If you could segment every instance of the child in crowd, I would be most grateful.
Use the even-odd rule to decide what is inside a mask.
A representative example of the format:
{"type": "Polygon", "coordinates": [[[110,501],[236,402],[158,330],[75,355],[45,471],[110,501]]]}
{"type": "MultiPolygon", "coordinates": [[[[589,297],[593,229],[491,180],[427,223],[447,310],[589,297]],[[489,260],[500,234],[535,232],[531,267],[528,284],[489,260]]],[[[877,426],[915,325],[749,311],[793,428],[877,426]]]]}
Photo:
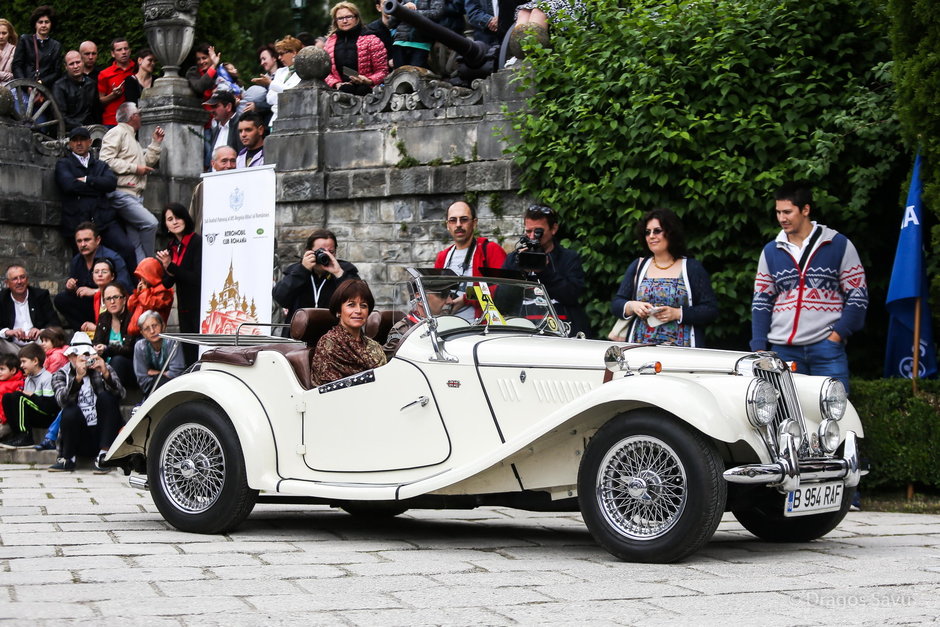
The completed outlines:
{"type": "Polygon", "coordinates": [[[130,335],[140,335],[138,320],[142,314],[149,310],[154,310],[160,314],[163,320],[168,319],[172,306],[174,294],[173,289],[163,285],[164,268],[162,263],[154,257],[149,257],[142,260],[137,267],[134,273],[139,280],[138,286],[130,296],[127,303],[127,309],[131,316],[128,331],[130,335]]]}
{"type": "Polygon", "coordinates": [[[164,321],[159,313],[149,309],[141,315],[138,321],[143,337],[134,345],[134,367],[136,378],[145,397],[162,384],[180,375],[186,367],[181,348],[174,340],[162,338],[161,334],[164,329],[164,321]]]}
{"type": "Polygon", "coordinates": [[[12,433],[0,441],[0,445],[10,448],[33,447],[32,428],[48,427],[58,413],[59,408],[54,396],[51,373],[44,368],[45,354],[41,346],[35,343],[30,343],[21,348],[18,355],[21,369],[26,376],[22,391],[17,391],[6,394],[2,397],[2,407],[12,429],[12,433]]]}
{"type": "MultiPolygon", "coordinates": [[[[39,341],[46,354],[44,368],[51,373],[58,371],[61,367],[68,363],[68,359],[64,354],[67,344],[67,338],[64,331],[61,327],[53,326],[40,331],[39,341]]],[[[42,441],[33,447],[37,450],[54,450],[56,446],[56,440],[58,436],[61,417],[61,412],[48,428],[42,441]]]]}
{"type": "MultiPolygon", "coordinates": [[[[24,378],[19,366],[19,361],[16,356],[8,354],[2,354],[0,357],[0,398],[9,393],[15,392],[23,388],[24,378]]],[[[4,438],[12,433],[12,426],[7,423],[7,419],[0,404],[0,438],[4,438]]]]}
{"type": "Polygon", "coordinates": [[[64,331],[61,327],[53,326],[41,330],[39,334],[39,342],[46,354],[44,368],[52,374],[68,362],[68,358],[64,356],[64,351],[67,345],[67,338],[64,331]]]}

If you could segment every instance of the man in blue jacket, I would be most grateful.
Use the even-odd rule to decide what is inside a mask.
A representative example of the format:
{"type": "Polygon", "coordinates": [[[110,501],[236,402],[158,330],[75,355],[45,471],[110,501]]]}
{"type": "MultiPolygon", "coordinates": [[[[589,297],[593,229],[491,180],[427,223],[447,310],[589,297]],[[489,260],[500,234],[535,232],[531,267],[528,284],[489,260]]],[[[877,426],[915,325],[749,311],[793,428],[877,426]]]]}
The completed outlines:
{"type": "Polygon", "coordinates": [[[847,337],[863,328],[868,304],[868,293],[865,271],[854,246],[847,237],[810,219],[812,196],[808,186],[801,183],[787,183],[775,194],[777,219],[782,229],[776,239],[765,246],[760,257],[755,283],[752,305],[752,350],[766,350],[768,346],[784,360],[796,362],[798,372],[837,378],[849,390],[849,372],[845,346],[847,337]]]}
{"type": "Polygon", "coordinates": [[[129,267],[136,268],[136,255],[118,221],[116,212],[107,198],[107,193],[115,191],[117,183],[116,175],[107,164],[90,154],[92,141],[88,129],[80,126],[72,129],[69,134],[68,154],[56,162],[55,177],[61,196],[62,203],[61,220],[61,231],[66,240],[73,244],[77,225],[84,222],[94,223],[104,245],[118,253],[129,267]]]}

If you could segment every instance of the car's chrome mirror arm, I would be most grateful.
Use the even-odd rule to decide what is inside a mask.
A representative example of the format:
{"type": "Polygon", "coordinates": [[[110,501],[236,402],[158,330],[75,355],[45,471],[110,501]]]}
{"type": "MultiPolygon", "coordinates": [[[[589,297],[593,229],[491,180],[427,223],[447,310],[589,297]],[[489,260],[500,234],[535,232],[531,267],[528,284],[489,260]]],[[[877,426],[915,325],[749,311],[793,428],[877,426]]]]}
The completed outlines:
{"type": "Polygon", "coordinates": [[[434,354],[428,359],[433,362],[442,362],[455,363],[459,361],[457,358],[451,355],[444,349],[442,341],[437,332],[438,324],[437,319],[433,316],[428,317],[428,335],[434,349],[434,354]]]}

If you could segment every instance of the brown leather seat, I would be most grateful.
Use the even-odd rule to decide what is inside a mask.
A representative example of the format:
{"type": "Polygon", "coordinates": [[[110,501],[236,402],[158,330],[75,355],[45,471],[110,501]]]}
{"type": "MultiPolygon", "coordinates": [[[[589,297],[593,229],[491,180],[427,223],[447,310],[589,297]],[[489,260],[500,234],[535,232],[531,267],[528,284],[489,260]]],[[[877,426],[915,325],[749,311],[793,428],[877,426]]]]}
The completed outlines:
{"type": "Polygon", "coordinates": [[[302,341],[309,347],[314,350],[319,339],[338,323],[338,318],[327,309],[323,308],[304,308],[296,310],[291,321],[290,332],[291,338],[302,341]]]}

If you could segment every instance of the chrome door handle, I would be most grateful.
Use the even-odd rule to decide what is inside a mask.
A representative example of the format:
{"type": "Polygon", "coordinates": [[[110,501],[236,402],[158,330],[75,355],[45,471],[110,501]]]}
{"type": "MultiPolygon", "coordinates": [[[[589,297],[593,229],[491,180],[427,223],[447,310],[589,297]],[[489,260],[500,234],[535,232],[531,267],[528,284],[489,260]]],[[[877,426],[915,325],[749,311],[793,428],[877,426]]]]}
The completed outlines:
{"type": "Polygon", "coordinates": [[[429,403],[430,399],[426,396],[420,396],[419,398],[407,404],[400,408],[400,411],[403,411],[408,408],[414,405],[419,404],[424,407],[429,403]]]}

